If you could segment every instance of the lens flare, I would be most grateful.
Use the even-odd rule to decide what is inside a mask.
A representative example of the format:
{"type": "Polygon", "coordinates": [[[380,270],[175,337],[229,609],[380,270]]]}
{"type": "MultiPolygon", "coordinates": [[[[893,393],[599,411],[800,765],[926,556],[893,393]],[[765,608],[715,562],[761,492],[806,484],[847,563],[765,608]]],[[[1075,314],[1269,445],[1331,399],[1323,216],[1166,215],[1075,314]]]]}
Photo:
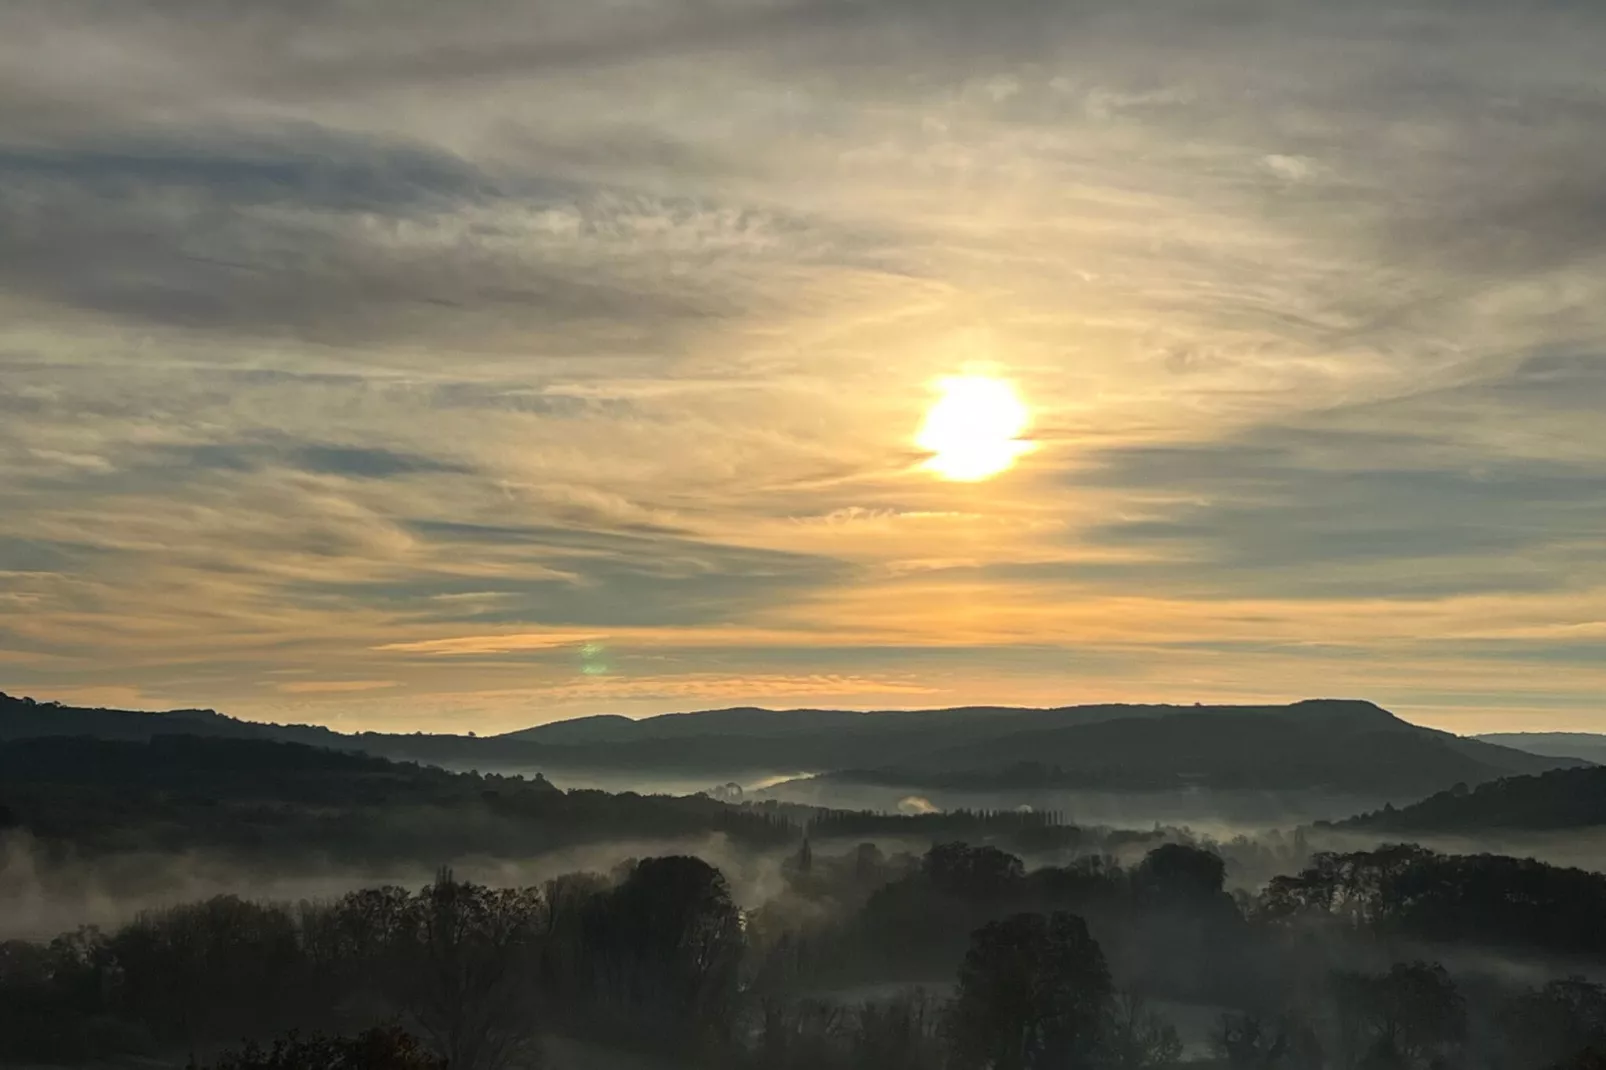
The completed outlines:
{"type": "Polygon", "coordinates": [[[924,466],[947,481],[981,481],[1009,469],[1018,457],[1031,449],[1030,443],[1020,439],[1030,424],[1030,412],[1007,381],[983,376],[958,376],[941,379],[937,385],[941,396],[928,411],[915,443],[931,454],[924,466]]]}

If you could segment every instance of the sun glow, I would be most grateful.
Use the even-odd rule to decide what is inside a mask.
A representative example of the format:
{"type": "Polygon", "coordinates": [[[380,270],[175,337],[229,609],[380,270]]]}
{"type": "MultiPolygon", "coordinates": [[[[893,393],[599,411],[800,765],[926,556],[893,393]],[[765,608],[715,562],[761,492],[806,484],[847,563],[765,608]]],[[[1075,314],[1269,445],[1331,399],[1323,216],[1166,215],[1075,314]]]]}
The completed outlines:
{"type": "Polygon", "coordinates": [[[915,443],[933,455],[923,465],[943,478],[955,481],[981,481],[1009,469],[1018,457],[1032,447],[1020,438],[1030,424],[1030,413],[1008,382],[990,377],[969,375],[944,378],[936,385],[941,395],[928,411],[915,443]]]}

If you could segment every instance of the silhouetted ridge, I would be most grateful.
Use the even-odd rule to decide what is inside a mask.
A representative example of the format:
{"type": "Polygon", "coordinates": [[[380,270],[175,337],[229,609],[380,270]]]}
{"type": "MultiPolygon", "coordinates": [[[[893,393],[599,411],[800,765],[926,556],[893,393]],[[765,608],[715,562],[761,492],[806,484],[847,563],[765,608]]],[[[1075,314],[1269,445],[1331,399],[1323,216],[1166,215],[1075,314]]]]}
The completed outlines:
{"type": "Polygon", "coordinates": [[[734,808],[702,796],[677,798],[556,789],[544,779],[461,773],[355,753],[275,741],[164,735],[141,741],[56,736],[0,743],[0,811],[43,843],[62,843],[83,854],[207,848],[246,855],[252,864],[269,867],[307,856],[329,857],[347,864],[401,860],[434,862],[461,856],[525,857],[561,847],[625,840],[667,839],[721,834],[753,846],[789,841],[796,833],[790,822],[777,815],[734,808]]]}
{"type": "Polygon", "coordinates": [[[1533,732],[1529,733],[1493,733],[1473,737],[1480,741],[1543,756],[1580,759],[1598,764],[1606,764],[1606,735],[1595,733],[1557,732],[1533,732]]]}
{"type": "Polygon", "coordinates": [[[1364,814],[1343,823],[1343,827],[1431,833],[1477,832],[1494,829],[1567,830],[1606,825],[1606,767],[1558,769],[1540,775],[1503,778],[1471,787],[1462,783],[1410,806],[1364,814]]]}
{"type": "Polygon", "coordinates": [[[205,711],[150,714],[54,707],[9,700],[0,709],[0,739],[44,735],[86,735],[100,738],[145,739],[172,733],[290,741],[458,768],[489,770],[602,771],[718,778],[851,772],[848,779],[919,788],[1279,789],[1327,789],[1413,799],[1462,781],[1471,783],[1577,764],[1575,760],[1542,757],[1409,724],[1372,702],[1350,699],[1311,699],[1287,705],[1153,705],[1107,704],[1050,708],[974,707],[905,711],[733,708],[632,719],[614,715],[563,721],[487,738],[440,734],[338,733],[322,727],[256,724],[205,711]]]}

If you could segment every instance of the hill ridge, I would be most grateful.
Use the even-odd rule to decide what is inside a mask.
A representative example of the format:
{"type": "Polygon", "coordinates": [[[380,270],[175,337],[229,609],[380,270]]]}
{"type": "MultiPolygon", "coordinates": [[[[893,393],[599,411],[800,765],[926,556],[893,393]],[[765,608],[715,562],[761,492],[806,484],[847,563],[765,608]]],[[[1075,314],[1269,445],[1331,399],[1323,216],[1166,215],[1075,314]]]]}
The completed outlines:
{"type": "Polygon", "coordinates": [[[166,716],[6,700],[0,702],[0,738],[71,734],[124,738],[183,733],[282,740],[458,769],[572,771],[582,779],[600,772],[726,780],[753,775],[843,774],[914,787],[1044,787],[1148,790],[1181,786],[1265,789],[1297,786],[1383,793],[1397,799],[1419,798],[1460,781],[1477,782],[1580,763],[1535,755],[1410,724],[1375,703],[1359,699],[1308,699],[1286,704],[1101,704],[1055,707],[964,706],[925,710],[870,711],[736,707],[632,719],[610,714],[557,722],[499,736],[476,737],[448,734],[342,733],[317,725],[285,726],[238,720],[213,711],[166,716]]]}

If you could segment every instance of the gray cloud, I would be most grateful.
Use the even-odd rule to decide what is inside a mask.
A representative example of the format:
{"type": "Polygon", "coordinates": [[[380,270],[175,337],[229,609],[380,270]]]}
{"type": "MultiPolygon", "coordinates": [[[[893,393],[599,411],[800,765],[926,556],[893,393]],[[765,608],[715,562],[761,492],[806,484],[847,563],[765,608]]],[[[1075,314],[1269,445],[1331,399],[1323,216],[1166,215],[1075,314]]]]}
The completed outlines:
{"type": "Polygon", "coordinates": [[[40,540],[0,536],[0,572],[35,573],[50,573],[66,571],[80,561],[84,553],[91,549],[81,544],[66,543],[55,540],[40,540]]]}
{"type": "Polygon", "coordinates": [[[872,241],[796,211],[579,180],[529,167],[488,170],[458,155],[414,142],[341,132],[304,122],[234,131],[202,127],[181,138],[161,131],[98,137],[66,147],[0,146],[0,286],[59,305],[162,325],[351,343],[425,338],[503,348],[511,336],[560,324],[594,323],[616,332],[663,331],[741,313],[771,303],[740,265],[775,265],[790,253],[819,264],[873,260],[872,241]]]}
{"type": "MultiPolygon", "coordinates": [[[[1124,448],[1105,452],[1083,482],[1128,491],[1140,516],[1096,525],[1089,534],[1098,543],[1157,554],[1153,569],[1191,585],[1286,597],[1395,596],[1433,597],[1459,593],[1585,588],[1606,579],[1600,556],[1606,534],[1606,475],[1598,449],[1585,456],[1536,456],[1480,436],[1546,419],[1553,406],[1561,410],[1606,399],[1606,360],[1543,354],[1494,379],[1395,401],[1329,411],[1299,425],[1263,426],[1219,442],[1124,448]]],[[[1141,576],[1144,566],[1107,566],[1106,573],[1141,576]]]]}
{"type": "MultiPolygon", "coordinates": [[[[1420,614],[1431,601],[1477,592],[1508,608],[1512,628],[1545,626],[1564,599],[1577,620],[1599,619],[1606,384],[1606,143],[1600,139],[1606,7],[1588,0],[1356,0],[670,0],[645,6],[516,0],[377,6],[364,0],[16,0],[0,7],[0,564],[6,650],[74,651],[43,680],[148,686],[178,702],[251,702],[272,670],[382,679],[471,691],[483,684],[374,647],[521,626],[664,629],[622,672],[915,672],[952,682],[959,671],[1031,700],[1079,679],[1204,680],[1194,655],[1243,680],[1265,659],[1301,658],[1359,690],[1410,668],[1352,633],[1285,643],[1287,623],[1363,595],[1420,614]],[[910,442],[931,380],[978,362],[1013,377],[1036,411],[1036,451],[996,484],[963,488],[930,480],[910,442]],[[1188,642],[1077,646],[1082,599],[1166,600],[1149,631],[1188,642]],[[718,624],[759,638],[724,650],[668,633],[718,624]],[[821,646],[822,632],[884,626],[885,647],[821,646]],[[1287,603],[1250,620],[1223,606],[1224,640],[1208,613],[1243,596],[1287,603]]],[[[1589,643],[1488,640],[1489,664],[1584,665],[1589,643]]],[[[1409,657],[1451,659],[1474,649],[1450,643],[1409,657]]],[[[500,684],[531,667],[508,655],[500,684]]]]}
{"type": "Polygon", "coordinates": [[[328,151],[323,141],[307,148],[284,147],[289,162],[212,155],[146,157],[98,154],[39,159],[14,153],[0,160],[0,282],[12,290],[77,308],[165,324],[334,339],[380,338],[453,329],[474,331],[473,316],[496,316],[498,327],[620,315],[642,322],[713,314],[720,306],[708,296],[654,284],[651,273],[623,274],[558,255],[542,259],[508,244],[520,232],[458,219],[458,213],[481,195],[471,172],[425,154],[402,154],[416,169],[391,170],[397,154],[386,150],[347,170],[341,163],[301,162],[295,156],[328,151]],[[372,212],[393,217],[391,226],[374,227],[372,212]],[[411,240],[396,228],[410,221],[418,234],[411,240]]]}
{"type": "Polygon", "coordinates": [[[411,211],[499,194],[494,178],[460,158],[438,149],[345,135],[303,123],[271,136],[251,137],[228,131],[200,132],[182,140],[155,131],[145,138],[98,139],[69,147],[11,147],[0,149],[0,174],[8,184],[72,186],[86,196],[114,198],[149,190],[203,192],[235,207],[286,202],[307,209],[342,211],[411,211]]]}
{"type": "Polygon", "coordinates": [[[408,620],[481,625],[530,624],[607,628],[735,623],[752,611],[779,605],[800,594],[849,580],[853,571],[844,563],[821,556],[737,547],[643,526],[612,531],[539,525],[506,526],[417,520],[407,526],[437,552],[441,565],[428,577],[361,584],[322,584],[302,592],[392,608],[408,620]],[[483,569],[455,573],[451,561],[495,561],[499,569],[489,576],[483,569]]]}
{"type": "Polygon", "coordinates": [[[314,444],[279,445],[258,443],[210,444],[165,448],[159,452],[171,463],[203,469],[251,471],[273,463],[307,472],[363,478],[381,479],[420,474],[467,474],[473,470],[462,465],[383,448],[314,444]]]}

